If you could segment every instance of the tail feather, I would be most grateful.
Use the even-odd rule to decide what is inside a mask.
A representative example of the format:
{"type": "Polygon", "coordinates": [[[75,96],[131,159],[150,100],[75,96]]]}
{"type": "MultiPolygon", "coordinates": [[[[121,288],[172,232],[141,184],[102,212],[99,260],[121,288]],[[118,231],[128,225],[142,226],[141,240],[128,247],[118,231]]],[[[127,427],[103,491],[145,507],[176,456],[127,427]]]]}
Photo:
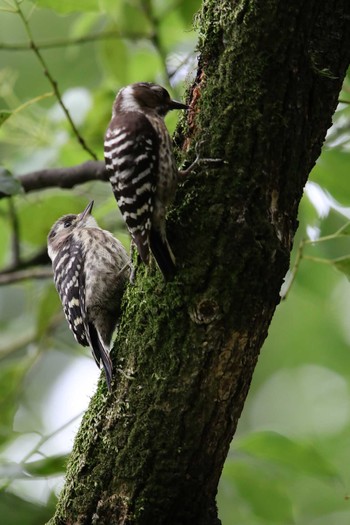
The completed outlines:
{"type": "Polygon", "coordinates": [[[132,238],[137,248],[137,250],[140,256],[142,261],[147,265],[149,262],[149,244],[147,232],[145,231],[141,233],[137,231],[133,233],[132,238]]]}
{"type": "Polygon", "coordinates": [[[100,363],[102,360],[103,367],[105,372],[107,385],[109,392],[111,391],[112,371],[113,367],[111,359],[108,352],[102,342],[95,327],[90,323],[89,326],[89,331],[91,344],[91,348],[93,353],[94,358],[98,366],[100,367],[100,363]]]}
{"type": "Polygon", "coordinates": [[[176,271],[175,258],[167,241],[165,237],[164,240],[161,235],[157,230],[151,229],[149,238],[150,240],[150,248],[163,275],[165,280],[168,281],[172,280],[174,278],[176,271]]]}

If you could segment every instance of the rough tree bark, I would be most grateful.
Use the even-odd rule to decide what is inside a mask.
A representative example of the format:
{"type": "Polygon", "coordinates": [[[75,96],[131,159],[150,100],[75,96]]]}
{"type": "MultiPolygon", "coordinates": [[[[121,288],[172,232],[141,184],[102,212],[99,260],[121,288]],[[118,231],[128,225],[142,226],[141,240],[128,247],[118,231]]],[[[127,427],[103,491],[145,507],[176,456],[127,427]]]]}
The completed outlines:
{"type": "Polygon", "coordinates": [[[204,0],[199,22],[200,42],[200,61],[197,77],[190,93],[195,112],[177,133],[177,143],[185,149],[205,137],[205,154],[223,158],[228,162],[222,168],[208,169],[204,166],[186,178],[177,193],[176,203],[169,217],[169,235],[179,266],[178,278],[165,286],[158,271],[140,269],[136,284],[127,290],[122,320],[113,355],[116,372],[113,393],[108,396],[104,382],[92,400],[77,437],[68,467],[66,480],[52,525],[71,524],[213,525],[218,523],[215,498],[221,470],[245,400],[259,353],[279,298],[279,290],[288,267],[293,237],[297,226],[297,210],[307,177],[320,152],[350,58],[350,0],[264,0],[204,0]]]}

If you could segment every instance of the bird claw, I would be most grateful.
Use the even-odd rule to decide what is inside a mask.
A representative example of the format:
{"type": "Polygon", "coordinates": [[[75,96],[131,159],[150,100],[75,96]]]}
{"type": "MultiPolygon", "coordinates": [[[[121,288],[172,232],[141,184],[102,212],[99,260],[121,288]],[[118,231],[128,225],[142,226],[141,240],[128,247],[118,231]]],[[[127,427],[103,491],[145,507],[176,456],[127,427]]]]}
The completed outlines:
{"type": "Polygon", "coordinates": [[[179,170],[178,174],[179,172],[180,177],[183,177],[188,175],[192,172],[196,165],[201,164],[213,164],[218,166],[222,164],[227,162],[222,159],[218,158],[213,158],[201,157],[201,152],[200,150],[204,143],[205,145],[206,140],[202,140],[198,142],[197,142],[195,146],[195,150],[196,156],[194,160],[190,165],[189,167],[184,170],[179,170]]]}
{"type": "Polygon", "coordinates": [[[125,372],[119,367],[118,366],[117,371],[127,379],[130,380],[135,380],[135,377],[129,374],[128,374],[125,372]]]}

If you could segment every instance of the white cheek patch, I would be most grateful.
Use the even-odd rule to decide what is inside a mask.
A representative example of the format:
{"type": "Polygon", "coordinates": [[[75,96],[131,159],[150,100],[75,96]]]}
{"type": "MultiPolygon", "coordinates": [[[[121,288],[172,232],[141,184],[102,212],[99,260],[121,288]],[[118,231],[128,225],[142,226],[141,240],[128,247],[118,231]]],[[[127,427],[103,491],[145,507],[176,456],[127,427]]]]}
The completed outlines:
{"type": "Polygon", "coordinates": [[[52,261],[53,261],[57,254],[57,252],[53,250],[52,246],[49,243],[48,245],[48,254],[51,260],[52,261]]]}
{"type": "Polygon", "coordinates": [[[128,86],[122,90],[121,95],[121,110],[126,111],[136,111],[140,109],[140,107],[134,96],[133,92],[133,88],[132,86],[128,86]]]}

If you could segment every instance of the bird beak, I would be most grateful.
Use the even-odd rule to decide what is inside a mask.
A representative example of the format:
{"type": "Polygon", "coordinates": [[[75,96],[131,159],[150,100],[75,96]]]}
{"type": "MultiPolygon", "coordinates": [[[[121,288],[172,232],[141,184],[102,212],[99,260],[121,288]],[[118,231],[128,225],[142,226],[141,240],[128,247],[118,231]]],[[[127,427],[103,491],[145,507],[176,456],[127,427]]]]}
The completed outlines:
{"type": "Polygon", "coordinates": [[[92,200],[85,209],[80,215],[80,220],[82,220],[88,215],[90,215],[92,209],[94,204],[94,201],[92,200]]]}
{"type": "Polygon", "coordinates": [[[189,106],[180,102],[173,100],[171,100],[169,104],[169,110],[188,110],[189,108],[189,106]]]}

